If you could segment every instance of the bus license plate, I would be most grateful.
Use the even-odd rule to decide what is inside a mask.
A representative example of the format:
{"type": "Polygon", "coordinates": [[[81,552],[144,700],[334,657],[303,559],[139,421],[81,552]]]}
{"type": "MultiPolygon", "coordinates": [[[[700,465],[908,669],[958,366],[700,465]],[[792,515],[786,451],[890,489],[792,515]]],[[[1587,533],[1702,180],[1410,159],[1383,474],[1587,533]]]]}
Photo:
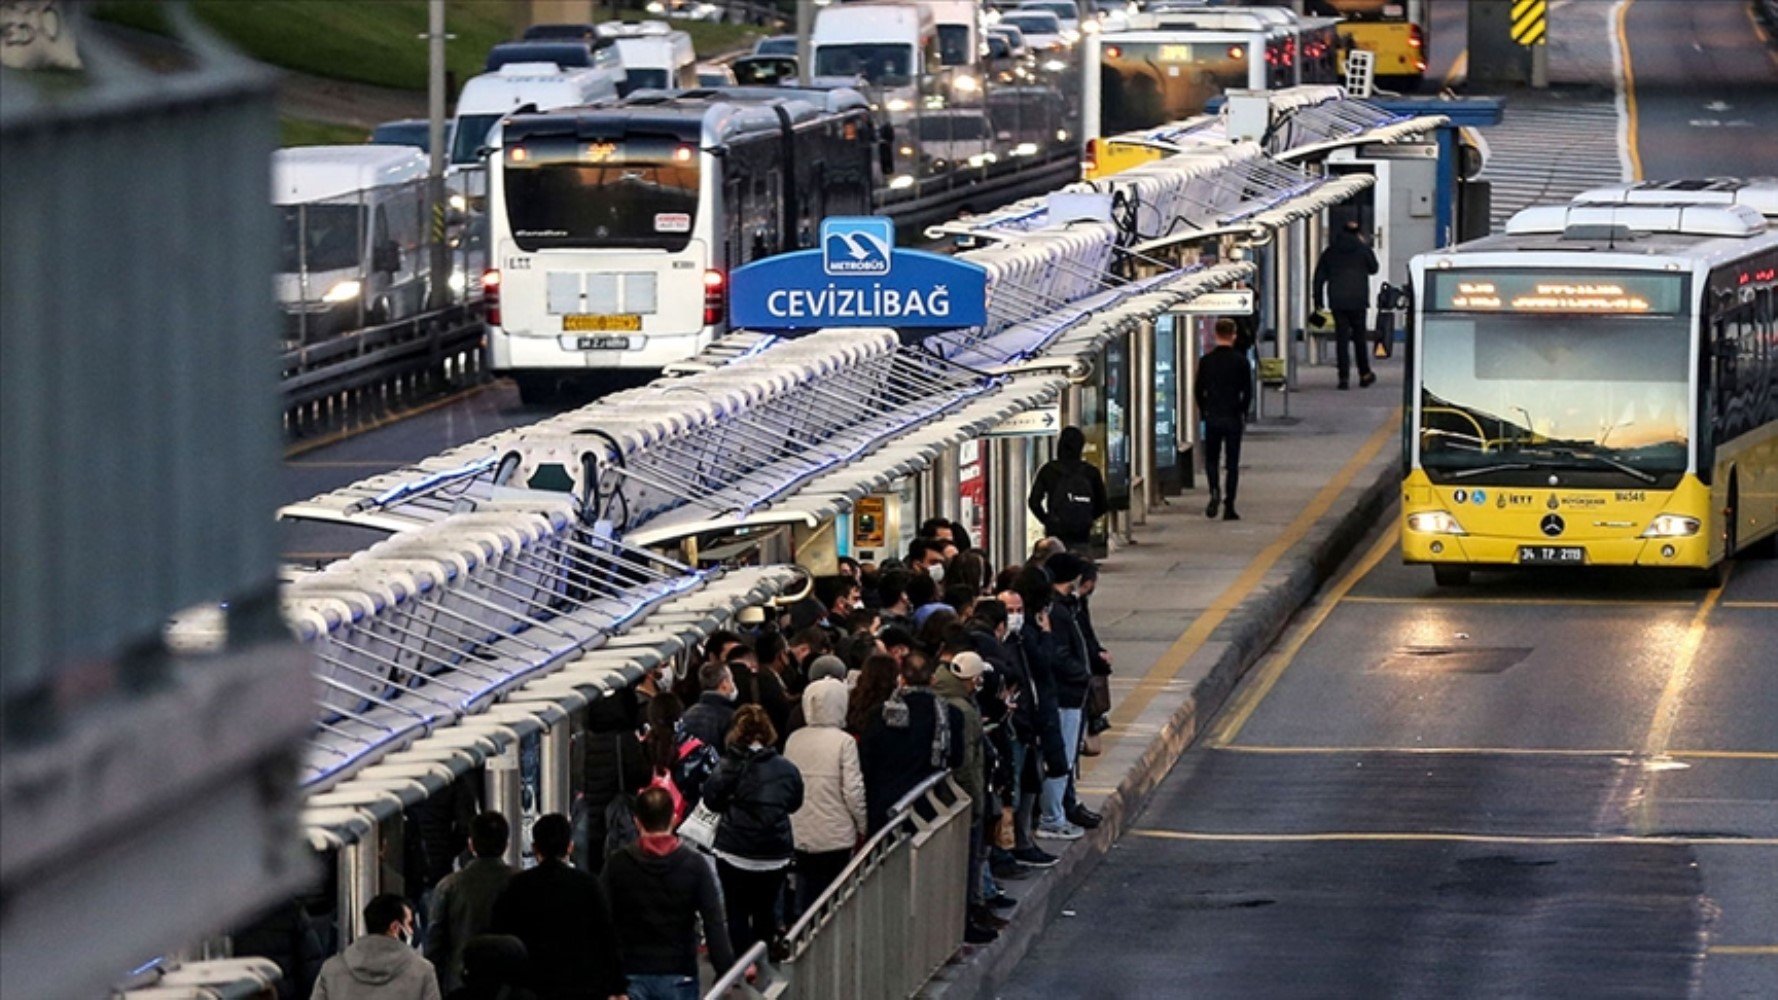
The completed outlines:
{"type": "Polygon", "coordinates": [[[563,332],[637,332],[641,330],[641,314],[569,314],[563,316],[563,332]]]}
{"type": "Polygon", "coordinates": [[[576,339],[576,350],[628,350],[631,345],[631,338],[622,336],[584,336],[576,339]]]}
{"type": "Polygon", "coordinates": [[[1519,565],[1585,565],[1585,547],[1575,546],[1521,546],[1518,550],[1518,557],[1517,561],[1519,565]]]}

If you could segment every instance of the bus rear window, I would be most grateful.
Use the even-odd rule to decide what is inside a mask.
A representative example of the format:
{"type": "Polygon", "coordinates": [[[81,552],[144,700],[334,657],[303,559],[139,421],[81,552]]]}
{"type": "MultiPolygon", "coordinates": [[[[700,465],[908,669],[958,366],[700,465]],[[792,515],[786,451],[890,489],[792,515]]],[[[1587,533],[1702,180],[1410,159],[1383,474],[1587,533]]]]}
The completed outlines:
{"type": "Polygon", "coordinates": [[[1154,127],[1202,113],[1208,100],[1228,90],[1247,87],[1249,68],[1245,44],[1173,42],[1125,42],[1106,43],[1102,49],[1101,86],[1101,136],[1154,127]]]}
{"type": "Polygon", "coordinates": [[[623,248],[681,250],[689,243],[698,208],[699,159],[697,147],[670,137],[628,136],[620,139],[532,138],[504,150],[504,192],[508,227],[520,249],[528,251],[553,248],[623,248]]]}

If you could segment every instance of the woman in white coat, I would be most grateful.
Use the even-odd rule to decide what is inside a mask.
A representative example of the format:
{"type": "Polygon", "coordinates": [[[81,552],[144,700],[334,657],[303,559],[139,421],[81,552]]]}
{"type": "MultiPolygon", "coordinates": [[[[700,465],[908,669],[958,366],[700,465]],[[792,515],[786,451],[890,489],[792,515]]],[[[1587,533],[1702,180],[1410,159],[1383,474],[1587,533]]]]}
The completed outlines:
{"type": "Polygon", "coordinates": [[[789,735],[784,755],[804,776],[804,803],[791,817],[794,838],[799,912],[805,911],[846,867],[866,828],[867,813],[864,781],[856,741],[844,728],[850,692],[841,680],[826,678],[809,683],[801,699],[806,724],[789,735]]]}

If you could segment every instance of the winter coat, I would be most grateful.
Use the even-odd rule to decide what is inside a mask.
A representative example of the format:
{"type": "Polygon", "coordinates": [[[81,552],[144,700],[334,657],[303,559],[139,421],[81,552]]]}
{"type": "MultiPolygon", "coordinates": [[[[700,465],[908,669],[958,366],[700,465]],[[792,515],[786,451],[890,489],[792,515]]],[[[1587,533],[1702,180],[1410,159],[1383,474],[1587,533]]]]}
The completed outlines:
{"type": "Polygon", "coordinates": [[[707,691],[701,694],[696,702],[686,710],[682,717],[682,723],[687,734],[696,737],[712,747],[721,748],[726,746],[726,739],[735,711],[735,704],[719,692],[707,691]]]}
{"type": "Polygon", "coordinates": [[[629,845],[609,858],[602,876],[613,910],[624,917],[619,924],[625,971],[630,975],[698,976],[698,930],[696,920],[701,917],[713,967],[719,975],[736,960],[728,936],[721,891],[708,862],[690,847],[679,844],[664,854],[651,850],[646,841],[629,845]]]}
{"type": "Polygon", "coordinates": [[[1050,632],[1045,632],[1036,623],[1035,616],[1028,613],[1018,637],[1017,648],[1021,652],[1037,696],[1037,732],[1038,746],[1047,771],[1053,774],[1066,772],[1070,764],[1066,761],[1060,723],[1057,678],[1057,661],[1061,655],[1055,633],[1057,625],[1052,613],[1050,632]]]}
{"type": "Polygon", "coordinates": [[[438,970],[441,988],[449,992],[462,983],[464,947],[471,938],[486,931],[491,923],[495,903],[513,875],[513,870],[500,858],[476,858],[463,868],[447,877],[433,891],[424,955],[438,970]]]}
{"type": "Polygon", "coordinates": [[[514,875],[495,904],[492,932],[515,936],[523,942],[530,958],[530,985],[545,1000],[599,1000],[625,992],[626,984],[617,945],[617,933],[603,888],[597,878],[560,861],[545,861],[536,867],[514,875]]]}
{"type": "Polygon", "coordinates": [[[810,853],[853,849],[867,826],[865,786],[857,742],[843,730],[850,692],[841,680],[827,678],[811,683],[804,691],[801,708],[808,725],[791,733],[783,757],[798,768],[804,783],[803,806],[790,816],[797,850],[810,853]]]}
{"type": "Polygon", "coordinates": [[[868,828],[874,832],[887,823],[893,806],[930,775],[940,770],[954,770],[962,765],[965,739],[962,714],[942,700],[929,688],[903,688],[872,718],[863,735],[859,749],[866,788],[868,828]],[[938,745],[937,727],[942,719],[948,730],[941,749],[938,745]]]}
{"type": "Polygon", "coordinates": [[[986,813],[986,778],[982,740],[983,736],[982,715],[973,695],[966,689],[966,682],[947,667],[941,667],[934,680],[933,690],[963,716],[963,751],[961,765],[954,770],[958,783],[972,800],[972,817],[979,819],[986,813]]]}
{"type": "Polygon", "coordinates": [[[1049,608],[1051,631],[1056,643],[1055,674],[1058,706],[1064,709],[1077,709],[1083,707],[1087,698],[1091,677],[1087,644],[1078,624],[1071,601],[1058,598],[1049,608]]]}
{"type": "Polygon", "coordinates": [[[795,847],[790,816],[803,805],[804,791],[803,778],[795,766],[770,747],[754,749],[731,748],[718,769],[703,785],[704,803],[722,816],[714,846],[715,852],[758,861],[774,861],[792,858],[795,847]]]}
{"type": "Polygon", "coordinates": [[[407,944],[383,934],[371,934],[354,941],[344,952],[326,960],[312,995],[312,1000],[440,1000],[441,993],[433,965],[407,944]]]}
{"type": "Polygon", "coordinates": [[[1236,422],[1244,421],[1252,402],[1252,371],[1246,353],[1232,346],[1220,345],[1201,357],[1194,385],[1194,395],[1201,413],[1206,420],[1236,422]]]}
{"type": "Polygon", "coordinates": [[[1371,298],[1369,276],[1377,274],[1379,267],[1374,251],[1356,234],[1342,230],[1336,233],[1318,259],[1313,276],[1313,299],[1316,308],[1321,308],[1324,302],[1329,308],[1337,310],[1360,310],[1369,308],[1371,298]]]}

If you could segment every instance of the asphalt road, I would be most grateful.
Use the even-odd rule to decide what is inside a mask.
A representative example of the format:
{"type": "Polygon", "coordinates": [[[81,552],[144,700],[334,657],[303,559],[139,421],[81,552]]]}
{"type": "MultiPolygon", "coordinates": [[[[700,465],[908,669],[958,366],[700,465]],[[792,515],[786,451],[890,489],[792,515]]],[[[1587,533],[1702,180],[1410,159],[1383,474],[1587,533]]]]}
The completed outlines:
{"type": "Polygon", "coordinates": [[[1633,0],[1625,13],[1624,36],[1628,49],[1628,72],[1642,178],[1650,179],[1778,173],[1778,46],[1771,45],[1745,0],[1633,0]]]}
{"type": "Polygon", "coordinates": [[[1778,562],[1743,562],[1721,593],[1629,576],[1484,576],[1463,592],[1436,591],[1425,568],[1398,565],[1393,530],[1382,533],[1253,671],[1202,744],[1185,754],[1147,809],[998,995],[1007,998],[1176,997],[1778,997],[1778,681],[1769,652],[1778,637],[1778,562]]]}

